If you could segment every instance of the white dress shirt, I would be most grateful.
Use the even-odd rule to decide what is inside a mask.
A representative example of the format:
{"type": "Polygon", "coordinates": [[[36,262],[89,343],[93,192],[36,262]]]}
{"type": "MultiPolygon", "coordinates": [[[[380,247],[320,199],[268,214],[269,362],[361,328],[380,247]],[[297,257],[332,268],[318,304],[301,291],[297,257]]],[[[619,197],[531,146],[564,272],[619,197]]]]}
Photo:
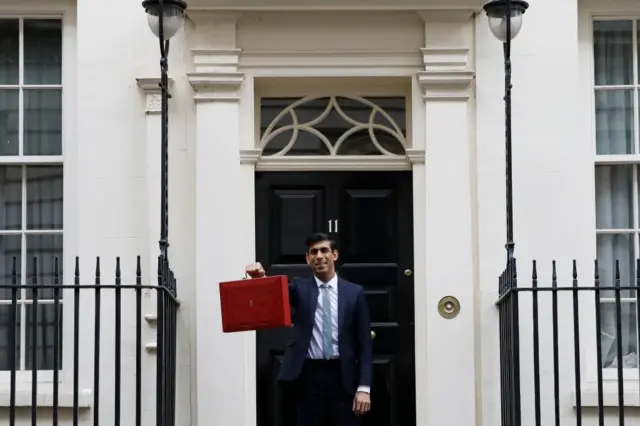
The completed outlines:
{"type": "MultiPolygon", "coordinates": [[[[335,275],[329,282],[324,283],[320,280],[314,276],[318,289],[317,307],[315,313],[311,340],[307,357],[313,359],[324,359],[323,350],[323,292],[329,291],[331,310],[332,337],[333,357],[339,359],[338,330],[338,277],[335,275]],[[325,289],[321,287],[325,283],[328,287],[325,289]]],[[[359,386],[356,391],[370,393],[370,387],[368,386],[359,386]]]]}

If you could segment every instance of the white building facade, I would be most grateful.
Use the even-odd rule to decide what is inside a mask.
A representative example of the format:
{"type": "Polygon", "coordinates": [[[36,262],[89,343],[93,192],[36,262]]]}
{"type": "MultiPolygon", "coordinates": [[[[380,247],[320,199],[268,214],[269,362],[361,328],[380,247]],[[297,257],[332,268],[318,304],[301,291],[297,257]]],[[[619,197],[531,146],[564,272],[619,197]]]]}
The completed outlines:
{"type": "MultiPolygon", "coordinates": [[[[303,261],[303,236],[310,231],[330,231],[341,236],[347,269],[369,262],[392,276],[393,285],[371,279],[370,298],[379,347],[376,362],[382,410],[369,425],[498,425],[501,421],[497,279],[505,265],[504,71],[501,45],[488,30],[481,0],[320,1],[192,0],[183,29],[170,41],[169,66],[171,89],[169,128],[170,257],[178,282],[176,425],[275,426],[277,398],[267,389],[272,370],[258,359],[269,345],[252,333],[222,334],[218,282],[241,278],[245,265],[255,260],[288,268],[303,261]],[[453,319],[441,316],[437,304],[448,295],[459,301],[460,311],[453,319]],[[378,184],[348,182],[329,188],[327,176],[354,176],[357,171],[378,184]],[[403,387],[404,377],[416,382],[403,387]]],[[[160,196],[159,48],[140,3],[128,1],[11,0],[0,3],[0,252],[3,280],[12,279],[12,256],[18,256],[18,281],[28,283],[31,257],[60,257],[64,284],[74,284],[75,256],[79,256],[84,285],[94,283],[95,257],[100,255],[104,281],[112,283],[116,256],[121,258],[123,283],[136,283],[136,256],[141,256],[144,285],[155,285],[160,196]]],[[[639,253],[640,75],[640,2],[628,0],[532,0],[513,46],[513,162],[515,242],[522,286],[530,286],[531,261],[536,258],[541,285],[550,286],[551,262],[556,260],[559,285],[571,286],[572,260],[576,259],[582,285],[593,285],[593,260],[599,258],[602,285],[612,285],[614,260],[619,259],[623,285],[633,285],[639,253]]],[[[575,422],[573,316],[570,294],[559,296],[559,414],[563,422],[575,422]]],[[[80,304],[79,424],[94,424],[94,295],[80,304]]],[[[99,417],[102,424],[113,423],[117,391],[114,387],[114,300],[111,292],[101,306],[99,417]]],[[[624,293],[621,303],[625,406],[640,407],[636,295],[624,293]]],[[[127,297],[122,304],[121,424],[135,424],[135,299],[127,297]]],[[[590,292],[580,304],[581,406],[597,406],[595,307],[590,292]]],[[[143,290],[142,425],[155,424],[155,294],[143,290]]],[[[40,313],[37,404],[42,425],[51,420],[53,364],[51,295],[44,294],[40,313]]],[[[21,349],[17,353],[17,424],[29,424],[33,381],[29,339],[32,302],[26,289],[19,296],[21,349]]],[[[60,422],[73,424],[73,293],[65,289],[61,323],[60,422]]],[[[553,370],[550,298],[540,296],[540,366],[542,422],[554,421],[553,370]]],[[[523,297],[520,315],[522,424],[535,425],[530,298],[523,297]]],[[[603,293],[602,344],[605,406],[618,406],[613,300],[603,293]]],[[[8,340],[0,346],[0,420],[8,425],[10,397],[8,340]]],[[[1,290],[0,339],[8,339],[10,293],[1,290]]],[[[43,259],[39,279],[53,278],[53,262],[43,259]]],[[[596,410],[583,411],[583,424],[597,424],[596,410]]],[[[606,424],[617,424],[616,414],[606,416],[606,424]]],[[[626,421],[639,421],[628,408],[626,421]]]]}

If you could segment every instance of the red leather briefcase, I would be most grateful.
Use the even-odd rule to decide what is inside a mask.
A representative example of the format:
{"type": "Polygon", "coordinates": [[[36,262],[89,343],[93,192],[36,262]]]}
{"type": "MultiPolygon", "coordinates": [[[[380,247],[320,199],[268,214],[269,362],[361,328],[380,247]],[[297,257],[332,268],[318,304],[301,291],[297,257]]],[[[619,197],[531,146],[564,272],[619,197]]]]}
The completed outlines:
{"type": "Polygon", "coordinates": [[[228,333],[241,331],[254,330],[291,326],[291,315],[289,299],[288,280],[286,276],[272,276],[268,277],[224,282],[219,283],[223,332],[228,333]]]}

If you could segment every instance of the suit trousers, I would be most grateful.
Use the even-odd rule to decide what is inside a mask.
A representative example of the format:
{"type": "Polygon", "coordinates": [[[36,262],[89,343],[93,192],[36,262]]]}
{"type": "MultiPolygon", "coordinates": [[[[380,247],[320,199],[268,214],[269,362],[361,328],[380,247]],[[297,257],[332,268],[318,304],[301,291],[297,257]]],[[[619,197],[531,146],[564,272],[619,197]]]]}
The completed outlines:
{"type": "Polygon", "coordinates": [[[346,392],[343,385],[340,360],[316,360],[306,359],[297,384],[296,410],[298,422],[298,426],[359,426],[359,418],[353,413],[353,401],[354,395],[346,392]]]}

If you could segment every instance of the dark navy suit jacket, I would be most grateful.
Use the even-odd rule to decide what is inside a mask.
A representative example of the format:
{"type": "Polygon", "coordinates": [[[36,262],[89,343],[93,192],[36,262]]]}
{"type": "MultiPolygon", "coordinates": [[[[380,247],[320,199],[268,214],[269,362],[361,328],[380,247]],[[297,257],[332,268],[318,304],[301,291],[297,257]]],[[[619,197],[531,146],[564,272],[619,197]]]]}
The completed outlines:
{"type": "MultiPolygon", "coordinates": [[[[362,286],[349,282],[338,277],[338,347],[344,388],[349,393],[354,394],[358,386],[372,386],[372,351],[371,328],[369,313],[362,286]]],[[[278,378],[282,381],[295,381],[299,376],[308,353],[312,334],[319,290],[315,278],[294,279],[289,285],[290,303],[294,309],[293,320],[292,338],[288,343],[285,351],[284,360],[278,378]]]]}

